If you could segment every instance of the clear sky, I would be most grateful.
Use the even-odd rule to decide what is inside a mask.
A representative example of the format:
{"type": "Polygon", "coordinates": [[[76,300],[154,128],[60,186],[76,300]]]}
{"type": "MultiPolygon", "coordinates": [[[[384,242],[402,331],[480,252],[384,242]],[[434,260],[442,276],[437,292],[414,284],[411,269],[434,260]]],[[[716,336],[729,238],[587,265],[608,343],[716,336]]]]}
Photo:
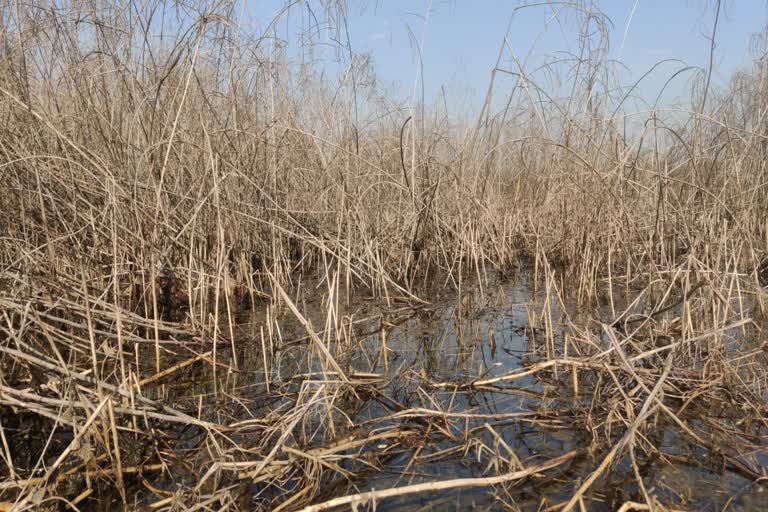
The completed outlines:
{"type": "MultiPolygon", "coordinates": [[[[358,2],[349,0],[347,25],[353,51],[371,54],[379,80],[386,84],[397,84],[405,97],[409,94],[418,75],[418,61],[414,43],[423,44],[424,87],[427,99],[432,101],[443,87],[455,109],[471,109],[481,103],[512,13],[525,2],[510,0],[463,1],[456,0],[365,0],[358,2]]],[[[663,83],[678,69],[688,64],[706,69],[709,58],[709,40],[715,17],[715,0],[595,0],[594,5],[610,18],[610,57],[621,61],[628,68],[620,79],[625,84],[639,77],[655,63],[665,59],[678,59],[682,61],[661,66],[642,86],[641,93],[645,98],[653,98],[663,83]]],[[[554,20],[552,16],[563,2],[553,2],[547,6],[522,9],[515,14],[509,34],[509,47],[521,61],[528,58],[526,69],[530,71],[545,60],[579,50],[574,16],[564,15],[554,20]]],[[[747,69],[751,64],[749,49],[751,35],[762,30],[766,22],[766,0],[723,0],[717,30],[712,85],[723,86],[735,69],[747,69]]],[[[248,16],[256,27],[261,26],[285,3],[278,0],[245,0],[248,16]]],[[[691,74],[679,78],[664,99],[665,104],[685,103],[689,88],[685,81],[691,74]]],[[[307,25],[308,9],[304,8],[281,20],[283,30],[293,23],[307,25]]]]}

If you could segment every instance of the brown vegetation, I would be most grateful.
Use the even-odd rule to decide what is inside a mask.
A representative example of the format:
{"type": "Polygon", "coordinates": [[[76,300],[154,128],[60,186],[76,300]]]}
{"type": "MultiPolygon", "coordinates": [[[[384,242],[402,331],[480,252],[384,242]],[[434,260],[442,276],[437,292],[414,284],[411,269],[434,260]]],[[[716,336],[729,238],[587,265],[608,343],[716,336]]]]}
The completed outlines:
{"type": "MultiPolygon", "coordinates": [[[[17,508],[82,506],[112,499],[138,508],[321,510],[449,489],[488,486],[512,509],[514,483],[532,479],[542,509],[670,510],[687,507],[682,488],[677,500],[646,485],[651,465],[695,465],[736,474],[756,485],[764,480],[766,358],[762,327],[768,266],[768,172],[765,158],[768,99],[764,58],[719,96],[702,76],[697,109],[673,125],[651,107],[636,138],[624,136],[625,102],[636,91],[612,88],[605,18],[576,4],[570,9],[581,29],[582,53],[568,61],[570,98],[556,100],[518,68],[516,84],[497,113],[491,94],[476,124],[465,126],[437,109],[408,109],[381,92],[372,71],[353,59],[345,82],[329,83],[308,65],[293,66],[269,30],[258,36],[240,31],[234,3],[150,3],[139,5],[69,1],[48,7],[7,2],[0,8],[4,29],[0,55],[0,486],[2,501],[17,508]],[[464,379],[397,362],[393,336],[411,316],[432,315],[436,280],[458,297],[451,322],[470,322],[510,276],[524,276],[537,288],[526,331],[532,346],[525,365],[504,372],[468,366],[464,379]],[[430,462],[472,454],[485,468],[483,477],[438,479],[357,493],[349,489],[398,453],[417,459],[431,442],[430,462]],[[577,432],[585,443],[569,451],[521,459],[496,430],[510,421],[577,432]],[[556,391],[523,410],[490,414],[453,406],[452,396],[517,392],[519,380],[531,379],[556,391]],[[623,464],[636,485],[634,495],[609,497],[593,488],[623,464]],[[669,452],[655,433],[663,430],[701,451],[669,452]],[[382,307],[351,317],[350,301],[371,297],[382,307]],[[373,403],[384,411],[362,423],[349,419],[373,403]],[[409,403],[400,403],[392,386],[410,388],[409,403]],[[317,296],[323,301],[313,318],[305,302],[317,296]],[[587,320],[572,315],[579,306],[589,311],[587,320]],[[251,315],[250,336],[240,326],[251,315]]],[[[342,35],[345,5],[325,2],[311,13],[342,35]]],[[[476,333],[456,335],[466,349],[476,333]]]]}

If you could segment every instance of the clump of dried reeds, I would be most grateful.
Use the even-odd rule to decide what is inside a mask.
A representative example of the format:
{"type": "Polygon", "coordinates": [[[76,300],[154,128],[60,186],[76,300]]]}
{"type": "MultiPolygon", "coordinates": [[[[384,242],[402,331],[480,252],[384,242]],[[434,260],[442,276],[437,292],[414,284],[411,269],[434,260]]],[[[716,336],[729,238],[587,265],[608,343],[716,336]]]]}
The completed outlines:
{"type": "MultiPolygon", "coordinates": [[[[0,58],[0,196],[0,366],[2,499],[22,509],[64,499],[75,506],[93,494],[114,495],[128,506],[139,488],[155,494],[154,507],[262,505],[266,509],[323,509],[415,493],[514,482],[581,458],[581,449],[527,465],[495,438],[494,448],[476,441],[466,423],[472,414],[438,409],[425,391],[415,407],[393,401],[386,391],[392,379],[421,379],[424,389],[485,390],[531,375],[552,379],[575,396],[568,420],[589,430],[600,461],[561,507],[572,510],[624,455],[629,456],[645,508],[665,509],[645,486],[638,462],[659,455],[651,433],[658,422],[671,422],[687,438],[750,479],[764,478],[739,452],[757,446],[764,421],[765,347],[752,343],[764,312],[767,239],[765,62],[733,81],[740,94],[717,95],[705,80],[696,109],[675,125],[652,109],[638,138],[627,138],[622,129],[633,90],[617,95],[609,81],[607,21],[597,12],[574,7],[584,52],[569,73],[570,95],[565,103],[549,97],[513,55],[518,81],[498,113],[490,96],[476,125],[466,127],[439,113],[402,107],[382,93],[373,71],[350,56],[348,80],[331,84],[308,64],[297,70],[276,40],[274,24],[261,33],[245,32],[233,4],[149,2],[139,10],[70,0],[50,10],[6,1],[0,9],[5,29],[0,58]],[[548,303],[536,320],[544,336],[533,367],[511,373],[443,383],[403,368],[390,372],[386,333],[397,324],[381,319],[379,362],[356,370],[353,361],[364,352],[353,319],[343,317],[343,299],[355,288],[411,311],[421,303],[416,289],[437,274],[459,290],[472,278],[483,293],[489,272],[508,273],[530,265],[534,284],[545,288],[548,303]],[[339,496],[328,491],[377,466],[380,460],[435,438],[453,445],[438,457],[476,449],[496,475],[339,496]],[[237,382],[253,359],[239,346],[237,316],[245,307],[264,314],[255,357],[264,376],[257,392],[237,382]],[[551,313],[567,296],[611,309],[596,331],[567,318],[564,337],[551,313]],[[287,314],[303,329],[301,374],[291,376],[279,320],[287,314]],[[325,327],[312,324],[298,298],[309,277],[318,278],[326,306],[325,327]],[[352,425],[349,412],[374,399],[390,411],[366,425],[352,425]],[[203,390],[175,391],[165,384],[202,370],[212,374],[203,390]],[[179,471],[176,489],[158,484],[179,471]],[[706,415],[714,407],[727,412],[721,422],[706,415]]],[[[343,34],[344,4],[325,4],[309,11],[343,34]]],[[[543,409],[506,417],[554,425],[564,413],[543,409]]]]}

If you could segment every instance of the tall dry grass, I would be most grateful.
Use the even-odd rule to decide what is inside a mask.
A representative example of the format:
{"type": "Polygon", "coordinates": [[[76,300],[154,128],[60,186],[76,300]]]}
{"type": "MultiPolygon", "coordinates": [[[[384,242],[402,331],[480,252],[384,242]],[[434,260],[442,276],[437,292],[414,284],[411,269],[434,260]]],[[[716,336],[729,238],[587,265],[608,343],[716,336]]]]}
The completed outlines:
{"type": "MultiPolygon", "coordinates": [[[[765,167],[768,101],[764,60],[735,77],[728,91],[716,92],[702,70],[691,110],[670,113],[649,102],[647,111],[627,113],[638,93],[634,86],[618,87],[609,54],[610,28],[604,16],[580,3],[563,10],[579,35],[579,53],[548,65],[548,73],[561,73],[569,96],[558,99],[503,45],[480,117],[464,124],[439,107],[402,102],[386,93],[366,60],[341,52],[339,80],[325,78],[310,61],[296,65],[274,27],[301,6],[289,7],[261,31],[243,30],[237,2],[151,2],[140,5],[75,0],[48,6],[7,2],[1,5],[3,36],[0,54],[0,227],[0,276],[4,485],[20,508],[36,505],[73,468],[88,467],[89,480],[105,480],[128,502],[124,479],[136,472],[162,471],[162,456],[143,469],[129,458],[128,445],[148,442],[154,430],[190,424],[204,432],[212,454],[229,454],[238,428],[168,401],[152,385],[195,361],[208,361],[215,375],[238,371],[235,317],[243,308],[287,307],[307,329],[312,353],[325,374],[319,383],[308,380],[286,415],[262,419],[277,447],[310,410],[332,408],[337,397],[367,382],[339,361],[292,300],[304,276],[320,276],[336,304],[354,288],[387,300],[418,301],[418,285],[437,275],[458,289],[470,278],[484,285],[489,271],[505,273],[531,267],[536,281],[586,303],[610,303],[617,328],[635,309],[613,305],[616,296],[659,300],[643,322],[634,319],[620,332],[630,340],[665,308],[683,306],[682,324],[673,328],[679,364],[696,368],[705,359],[730,379],[737,377],[727,359],[709,360],[687,340],[726,328],[741,328],[762,312],[768,272],[768,172],[765,167]],[[51,435],[49,446],[31,446],[29,460],[21,464],[17,441],[10,438],[24,415],[51,435]],[[514,77],[513,88],[504,91],[494,83],[502,74],[514,77]],[[72,434],[64,442],[52,435],[61,430],[72,434]]],[[[259,479],[281,476],[266,444],[258,466],[224,458],[188,486],[201,501],[221,470],[241,470],[259,479]]],[[[301,3],[324,30],[343,40],[348,6],[340,2],[301,3]]],[[[649,415],[671,368],[655,360],[659,387],[643,375],[647,399],[627,421],[630,437],[649,415]]],[[[581,356],[602,356],[607,348],[588,331],[580,331],[581,356]]],[[[654,329],[633,350],[643,361],[659,335],[654,329]]],[[[309,486],[284,506],[307,505],[320,490],[309,486]]],[[[265,370],[272,342],[280,335],[270,331],[260,338],[265,370]]],[[[760,388],[764,369],[741,381],[751,393],[760,388]]],[[[563,358],[553,340],[546,350],[555,367],[563,358]]]]}

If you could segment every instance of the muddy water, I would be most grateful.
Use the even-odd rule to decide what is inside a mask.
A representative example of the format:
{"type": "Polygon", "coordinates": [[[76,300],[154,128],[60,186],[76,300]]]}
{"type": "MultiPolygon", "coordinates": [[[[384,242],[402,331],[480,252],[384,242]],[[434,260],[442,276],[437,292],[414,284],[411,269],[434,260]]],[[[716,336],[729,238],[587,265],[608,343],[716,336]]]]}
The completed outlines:
{"type": "MultiPolygon", "coordinates": [[[[464,286],[462,292],[436,285],[419,294],[431,303],[418,306],[368,299],[361,293],[334,306],[329,319],[327,284],[313,282],[297,295],[299,306],[348,374],[370,374],[377,392],[338,401],[339,414],[335,415],[336,436],[352,433],[364,437],[398,424],[406,440],[373,443],[338,465],[350,472],[349,478],[324,476],[319,501],[345,495],[446,479],[488,476],[517,469],[515,458],[525,466],[537,464],[592,443],[592,432],[579,413],[590,407],[590,387],[586,384],[575,397],[569,376],[543,372],[487,389],[460,390],[456,385],[508,372],[545,358],[545,334],[541,327],[546,303],[551,308],[555,346],[562,350],[561,310],[541,291],[534,293],[527,281],[492,280],[484,286],[464,286]],[[390,418],[397,410],[419,408],[456,414],[436,429],[414,418],[390,418]],[[533,411],[547,412],[535,417],[503,417],[533,411]]],[[[204,416],[225,424],[262,417],[281,410],[288,402],[267,397],[267,377],[272,390],[282,388],[290,396],[308,379],[323,372],[320,360],[312,349],[304,328],[286,311],[267,325],[263,307],[241,314],[235,334],[236,359],[223,346],[220,363],[237,367],[237,371],[219,370],[216,400],[210,371],[191,369],[183,377],[162,387],[164,398],[188,410],[197,407],[204,416]],[[268,372],[264,371],[262,346],[269,347],[268,372]]],[[[672,426],[660,422],[646,437],[662,453],[641,462],[645,487],[665,503],[691,510],[768,510],[768,494],[763,486],[713,464],[706,452],[683,439],[672,426]]],[[[379,502],[375,510],[544,510],[568,499],[606,453],[605,445],[595,458],[588,454],[520,484],[412,495],[379,502]]],[[[642,501],[631,465],[624,459],[586,495],[587,510],[614,510],[627,501],[642,501]]],[[[588,319],[607,314],[606,310],[584,310],[568,305],[569,318],[587,325],[588,319]]],[[[257,504],[276,496],[257,486],[246,490],[257,504]]],[[[322,445],[313,425],[301,425],[306,434],[322,445]]],[[[245,433],[237,440],[247,446],[250,442],[245,433]]],[[[197,441],[193,436],[187,443],[191,448],[197,441]]],[[[761,453],[757,460],[768,464],[761,453]]]]}

